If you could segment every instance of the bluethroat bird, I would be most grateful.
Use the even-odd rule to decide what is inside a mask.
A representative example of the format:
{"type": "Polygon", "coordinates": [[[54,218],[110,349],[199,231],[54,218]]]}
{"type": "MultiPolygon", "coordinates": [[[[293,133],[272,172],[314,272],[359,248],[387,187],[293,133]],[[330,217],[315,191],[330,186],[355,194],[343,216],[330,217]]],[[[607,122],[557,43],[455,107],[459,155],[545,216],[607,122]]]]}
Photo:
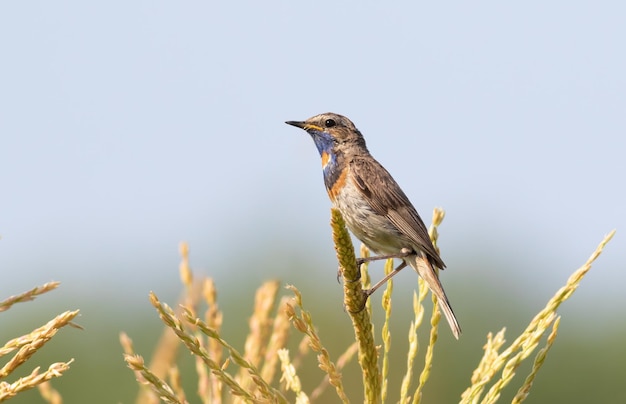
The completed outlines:
{"type": "Polygon", "coordinates": [[[286,121],[287,124],[304,129],[313,139],[321,156],[325,187],[333,204],[341,213],[350,231],[373,252],[380,255],[357,260],[359,266],[362,262],[380,259],[398,258],[404,260],[391,273],[365,292],[366,298],[408,264],[425,280],[428,286],[437,299],[455,337],[459,338],[461,330],[434,268],[444,269],[445,265],[430,240],[427,229],[416,210],[400,187],[389,173],[369,152],[362,134],[348,118],[334,113],[326,113],[312,117],[305,121],[286,121]]]}

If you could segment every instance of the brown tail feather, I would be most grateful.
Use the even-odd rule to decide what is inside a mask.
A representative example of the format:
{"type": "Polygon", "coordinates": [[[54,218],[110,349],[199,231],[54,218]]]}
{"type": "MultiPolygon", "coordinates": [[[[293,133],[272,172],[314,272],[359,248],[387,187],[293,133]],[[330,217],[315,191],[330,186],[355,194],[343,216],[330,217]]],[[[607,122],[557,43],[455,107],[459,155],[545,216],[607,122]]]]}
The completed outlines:
{"type": "Polygon", "coordinates": [[[405,258],[407,263],[416,270],[420,277],[425,280],[430,290],[437,298],[440,308],[447,320],[456,339],[458,339],[461,333],[461,329],[441,284],[435,271],[426,256],[423,253],[422,256],[415,255],[411,255],[405,258]]]}

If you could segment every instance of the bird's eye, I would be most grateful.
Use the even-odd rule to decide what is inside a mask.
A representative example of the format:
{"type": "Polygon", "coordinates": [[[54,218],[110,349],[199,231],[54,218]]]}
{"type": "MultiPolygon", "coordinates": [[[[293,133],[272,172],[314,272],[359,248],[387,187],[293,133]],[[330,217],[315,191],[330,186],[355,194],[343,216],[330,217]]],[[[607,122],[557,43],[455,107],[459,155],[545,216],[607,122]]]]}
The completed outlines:
{"type": "Polygon", "coordinates": [[[336,122],[332,119],[327,119],[325,122],[325,126],[328,128],[334,127],[336,124],[336,122]]]}

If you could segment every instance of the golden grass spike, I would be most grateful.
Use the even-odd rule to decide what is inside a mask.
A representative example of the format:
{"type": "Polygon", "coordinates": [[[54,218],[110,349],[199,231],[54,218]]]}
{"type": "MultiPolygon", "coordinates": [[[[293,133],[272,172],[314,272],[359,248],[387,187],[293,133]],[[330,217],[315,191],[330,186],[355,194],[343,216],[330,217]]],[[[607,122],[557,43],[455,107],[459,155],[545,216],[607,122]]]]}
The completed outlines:
{"type": "Polygon", "coordinates": [[[49,404],[62,404],[63,401],[60,393],[52,387],[50,381],[45,381],[37,386],[40,394],[45,401],[49,404]]]}
{"type": "Polygon", "coordinates": [[[407,403],[408,401],[410,384],[413,377],[413,369],[414,361],[419,350],[419,342],[417,332],[423,316],[423,307],[421,307],[416,293],[414,291],[413,296],[413,307],[415,315],[414,319],[410,324],[408,334],[408,338],[409,346],[406,359],[407,369],[405,374],[403,377],[400,390],[400,403],[407,403]]]}
{"type": "Polygon", "coordinates": [[[495,382],[488,391],[482,401],[483,404],[493,404],[499,399],[501,392],[512,380],[517,369],[526,358],[534,351],[545,331],[557,316],[553,313],[550,313],[538,324],[537,328],[525,334],[524,342],[519,347],[519,351],[510,358],[505,364],[503,368],[501,378],[495,382]]]}
{"type": "Polygon", "coordinates": [[[345,393],[340,373],[334,363],[330,360],[330,356],[327,350],[323,345],[315,329],[310,313],[304,309],[300,292],[293,286],[289,285],[286,287],[294,293],[294,301],[299,309],[300,316],[291,304],[287,304],[286,309],[287,315],[294,326],[297,330],[307,335],[310,348],[319,354],[317,357],[320,369],[327,373],[329,378],[329,383],[334,386],[339,398],[345,403],[349,402],[348,398],[345,393]]]}
{"type": "MultiPolygon", "coordinates": [[[[264,399],[280,403],[286,402],[286,400],[278,390],[272,387],[261,377],[257,368],[243,357],[239,352],[222,338],[217,331],[208,327],[205,322],[198,318],[194,318],[189,310],[184,310],[183,315],[187,322],[197,327],[204,335],[217,341],[225,348],[227,349],[233,362],[247,371],[262,397],[264,399]]],[[[209,354],[205,349],[195,345],[192,347],[188,346],[191,349],[195,349],[203,355],[209,354]]],[[[246,391],[246,395],[252,395],[250,391],[246,389],[234,379],[237,386],[237,391],[241,390],[246,391]]],[[[184,340],[182,341],[187,345],[188,343],[184,340]]],[[[226,379],[221,380],[226,383],[226,379]]],[[[193,353],[198,354],[194,350],[193,353]]]]}
{"type": "Polygon", "coordinates": [[[556,337],[559,324],[560,324],[560,317],[558,317],[554,320],[552,331],[547,339],[546,346],[537,353],[531,372],[512,400],[512,404],[519,404],[525,400],[529,393],[538,371],[543,364],[545,360],[547,353],[552,346],[556,337]]]}
{"type": "Polygon", "coordinates": [[[378,354],[375,344],[370,314],[369,310],[363,310],[365,303],[365,296],[360,282],[354,282],[358,277],[358,270],[352,242],[341,213],[336,209],[331,210],[331,224],[336,252],[344,282],[344,304],[352,320],[354,330],[359,347],[359,363],[362,368],[365,400],[371,403],[381,402],[381,377],[378,367],[378,354]]]}
{"type": "MultiPolygon", "coordinates": [[[[198,396],[206,403],[220,403],[222,399],[223,384],[213,373],[207,372],[205,367],[201,359],[196,357],[196,367],[198,375],[198,396]]],[[[205,278],[203,281],[202,294],[207,305],[205,316],[205,320],[208,326],[220,332],[223,319],[223,314],[218,306],[217,299],[217,290],[213,278],[205,278]]],[[[222,345],[212,339],[208,339],[207,343],[207,347],[209,355],[215,362],[220,363],[222,359],[223,350],[222,345]]]]}
{"type": "Polygon", "coordinates": [[[471,379],[471,383],[474,384],[478,383],[484,377],[489,373],[493,362],[497,359],[499,350],[505,342],[504,336],[505,328],[503,328],[494,337],[490,331],[487,336],[487,341],[483,348],[484,352],[483,356],[480,361],[479,364],[473,372],[471,379]]]}
{"type": "Polygon", "coordinates": [[[418,386],[414,394],[413,403],[421,403],[422,390],[430,376],[430,372],[432,368],[434,353],[434,348],[438,338],[438,327],[441,317],[441,313],[438,306],[436,297],[433,293],[432,298],[433,306],[431,320],[430,322],[431,326],[429,337],[429,343],[426,349],[426,352],[424,360],[424,366],[420,374],[418,386]]]}
{"type": "Polygon", "coordinates": [[[278,351],[284,348],[288,340],[290,327],[289,319],[285,310],[289,300],[289,297],[283,297],[279,304],[273,324],[272,332],[265,352],[265,356],[261,370],[261,377],[269,383],[271,383],[275,376],[279,360],[278,355],[278,351]]]}
{"type": "MultiPolygon", "coordinates": [[[[472,376],[472,385],[465,390],[462,395],[462,403],[474,403],[478,401],[487,384],[492,380],[496,373],[502,370],[502,376],[489,390],[482,402],[487,403],[493,402],[498,398],[501,391],[509,382],[520,362],[529,356],[536,347],[539,339],[556,319],[556,310],[563,302],[569,298],[579,285],[584,276],[590,269],[592,264],[600,255],[606,245],[616,233],[613,229],[601,242],[585,263],[568,278],[565,286],[561,287],[545,306],[531,321],[525,330],[508,348],[498,355],[488,364],[482,360],[478,368],[483,368],[480,379],[472,376]]],[[[478,375],[475,370],[474,376],[478,375]]]]}
{"type": "Polygon", "coordinates": [[[278,349],[277,355],[281,363],[282,376],[281,381],[285,383],[287,389],[293,391],[296,395],[296,403],[303,403],[301,404],[309,403],[309,399],[305,393],[303,392],[300,380],[296,373],[295,367],[290,362],[289,357],[289,353],[287,349],[278,349]]]}
{"type": "MultiPolygon", "coordinates": [[[[429,341],[424,359],[424,366],[420,374],[417,388],[413,395],[412,403],[421,403],[422,390],[430,376],[430,372],[432,367],[434,354],[434,348],[438,338],[438,326],[441,318],[441,314],[436,296],[432,293],[432,303],[431,328],[429,336],[429,341]]],[[[415,324],[415,344],[417,344],[417,330],[422,322],[424,312],[423,301],[428,292],[428,287],[423,279],[418,279],[419,300],[414,298],[414,310],[416,315],[415,324]]],[[[442,222],[445,216],[445,211],[441,208],[434,208],[432,223],[429,229],[429,236],[437,252],[440,251],[437,244],[438,238],[438,227],[442,222]]]]}
{"type": "Polygon", "coordinates": [[[56,281],[47,283],[41,286],[38,286],[28,291],[22,293],[18,295],[12,296],[0,302],[0,312],[6,311],[14,304],[28,301],[32,301],[37,296],[55,289],[60,285],[60,282],[56,281]]]}
{"type": "Polygon", "coordinates": [[[193,281],[193,276],[189,262],[189,248],[187,242],[181,242],[179,245],[179,252],[181,256],[181,261],[179,265],[179,272],[181,279],[182,284],[189,289],[192,285],[193,281]]]}
{"type": "MultiPolygon", "coordinates": [[[[360,271],[360,277],[361,275],[360,281],[362,289],[367,289],[371,287],[371,277],[369,271],[369,262],[364,262],[361,266],[361,268],[357,268],[357,271],[360,271]]],[[[363,244],[361,244],[360,251],[360,257],[365,258],[370,257],[370,252],[368,248],[363,244]]],[[[367,299],[366,304],[366,308],[369,312],[371,317],[372,311],[371,299],[367,299]]]]}
{"type": "MultiPolygon", "coordinates": [[[[259,367],[264,356],[266,347],[270,336],[273,320],[271,316],[272,312],[275,307],[276,299],[280,285],[279,281],[266,281],[257,290],[255,297],[255,302],[252,315],[249,320],[249,325],[250,331],[246,339],[243,356],[253,367],[259,367]]],[[[247,371],[243,367],[239,373],[237,378],[243,387],[249,390],[250,380],[247,376],[247,371]]]]}
{"type": "Polygon", "coordinates": [[[125,354],[124,359],[132,370],[141,374],[143,378],[163,402],[177,404],[183,404],[187,401],[182,401],[176,395],[171,387],[163,380],[150,371],[145,365],[143,358],[138,355],[131,355],[125,354]]]}
{"type": "MultiPolygon", "coordinates": [[[[151,292],[150,297],[151,304],[155,307],[165,325],[170,328],[189,350],[203,361],[219,379],[231,389],[232,394],[242,397],[247,400],[252,400],[255,398],[251,395],[236,382],[233,377],[229,374],[217,363],[210,358],[206,349],[201,346],[198,339],[183,327],[182,323],[176,316],[171,308],[165,304],[160,302],[156,295],[151,292]]],[[[185,310],[184,314],[189,318],[190,311],[185,310]]]]}
{"type": "Polygon", "coordinates": [[[168,376],[169,383],[176,396],[178,397],[181,402],[187,402],[185,393],[182,387],[182,384],[180,372],[178,366],[174,365],[169,369],[168,376]]]}
{"type": "Polygon", "coordinates": [[[63,373],[69,369],[69,365],[73,362],[72,358],[69,362],[53,363],[46,371],[40,374],[39,371],[39,367],[35,368],[30,375],[20,378],[15,382],[10,384],[8,383],[0,383],[0,402],[5,401],[23,391],[31,389],[55,377],[60,377],[63,373]]]}
{"type": "MultiPolygon", "coordinates": [[[[391,347],[391,336],[390,329],[389,331],[392,309],[393,278],[390,278],[382,295],[382,306],[385,313],[385,320],[381,332],[383,344],[383,353],[381,379],[382,379],[381,392],[381,401],[385,402],[387,397],[389,365],[389,354],[391,347]]],[[[393,258],[386,261],[384,269],[386,276],[394,270],[393,258]]]]}
{"type": "MultiPolygon", "coordinates": [[[[346,364],[350,362],[358,352],[358,346],[356,342],[352,343],[338,359],[336,362],[336,368],[339,372],[344,368],[346,364]]],[[[316,401],[322,394],[330,384],[330,380],[328,375],[326,375],[320,384],[313,391],[310,395],[311,401],[316,401]]]]}
{"type": "Polygon", "coordinates": [[[79,310],[67,311],[57,316],[41,327],[33,331],[29,334],[9,341],[0,351],[2,352],[1,356],[18,348],[18,352],[0,369],[0,379],[4,378],[10,374],[21,365],[25,362],[53,337],[60,328],[70,324],[72,320],[78,315],[79,310]]]}

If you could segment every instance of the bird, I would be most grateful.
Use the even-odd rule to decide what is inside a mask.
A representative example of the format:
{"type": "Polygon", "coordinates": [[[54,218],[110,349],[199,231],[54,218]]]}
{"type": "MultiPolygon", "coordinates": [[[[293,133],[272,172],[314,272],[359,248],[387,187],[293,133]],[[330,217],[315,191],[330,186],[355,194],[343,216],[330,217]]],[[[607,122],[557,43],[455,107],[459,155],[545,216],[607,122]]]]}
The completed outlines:
{"type": "Polygon", "coordinates": [[[324,182],[329,197],[334,207],[340,211],[349,230],[374,253],[379,255],[356,260],[358,264],[379,259],[399,258],[403,261],[386,277],[369,289],[364,291],[366,299],[386,281],[408,265],[412,267],[425,281],[432,293],[436,296],[440,307],[449,324],[454,336],[457,340],[461,333],[461,329],[441,283],[435,268],[443,270],[446,266],[431,241],[426,227],[412,203],[391,175],[369,152],[363,135],[347,117],[333,113],[323,113],[312,117],[304,121],[286,121],[285,123],[305,130],[312,137],[321,157],[324,182]]]}

